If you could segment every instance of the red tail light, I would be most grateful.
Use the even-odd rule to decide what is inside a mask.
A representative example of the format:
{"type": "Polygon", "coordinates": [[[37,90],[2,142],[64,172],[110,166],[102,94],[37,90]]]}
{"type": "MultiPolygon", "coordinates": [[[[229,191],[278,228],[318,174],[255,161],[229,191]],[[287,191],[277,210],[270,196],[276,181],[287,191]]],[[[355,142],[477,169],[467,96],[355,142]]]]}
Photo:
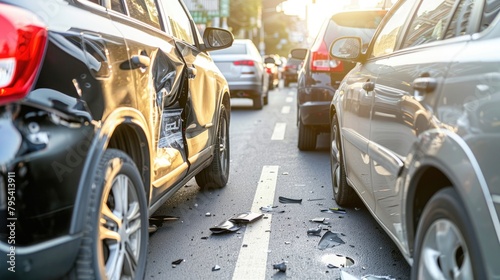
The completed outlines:
{"type": "Polygon", "coordinates": [[[267,73],[271,74],[272,73],[272,69],[267,67],[265,69],[267,73]]]}
{"type": "Polygon", "coordinates": [[[320,44],[316,44],[312,47],[311,52],[311,71],[318,71],[328,72],[330,71],[335,72],[339,72],[343,71],[343,64],[339,61],[330,59],[330,56],[325,42],[322,40],[320,44]]]}
{"type": "Polygon", "coordinates": [[[244,60],[240,61],[236,61],[232,63],[235,65],[240,66],[254,66],[255,64],[253,60],[244,60]]]}
{"type": "Polygon", "coordinates": [[[0,104],[24,98],[32,87],[41,64],[41,62],[47,43],[47,33],[46,26],[37,18],[35,14],[20,8],[0,3],[0,104]]]}

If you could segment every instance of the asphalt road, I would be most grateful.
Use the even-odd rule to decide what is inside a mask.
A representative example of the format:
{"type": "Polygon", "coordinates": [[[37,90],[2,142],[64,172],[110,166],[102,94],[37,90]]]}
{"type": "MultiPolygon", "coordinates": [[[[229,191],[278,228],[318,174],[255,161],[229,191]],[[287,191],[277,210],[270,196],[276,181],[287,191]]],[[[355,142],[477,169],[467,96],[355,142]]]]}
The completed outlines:
{"type": "Polygon", "coordinates": [[[358,279],[372,274],[382,279],[409,279],[410,268],[393,243],[363,206],[347,208],[345,213],[330,213],[320,212],[324,208],[338,207],[332,197],[328,143],[329,135],[319,136],[317,151],[301,152],[297,147],[296,106],[296,88],[292,87],[276,89],[270,92],[269,103],[263,110],[252,110],[250,99],[232,99],[230,135],[231,171],[228,185],[224,189],[201,191],[193,179],[157,211],[156,215],[167,215],[178,216],[179,220],[164,223],[150,238],[146,279],[341,279],[341,271],[358,279]],[[214,235],[209,229],[239,214],[250,211],[265,214],[262,218],[245,225],[235,232],[214,235]],[[330,231],[336,246],[322,249],[321,236],[330,231]],[[279,196],[303,200],[300,204],[279,203],[279,196]],[[273,269],[273,265],[285,262],[286,272],[273,269]],[[310,229],[315,229],[322,226],[319,236],[306,233],[310,229]],[[325,218],[325,224],[310,222],[314,218],[325,218]],[[269,213],[259,209],[266,206],[274,206],[269,213]],[[171,263],[181,259],[182,263],[175,265],[171,263]]]}

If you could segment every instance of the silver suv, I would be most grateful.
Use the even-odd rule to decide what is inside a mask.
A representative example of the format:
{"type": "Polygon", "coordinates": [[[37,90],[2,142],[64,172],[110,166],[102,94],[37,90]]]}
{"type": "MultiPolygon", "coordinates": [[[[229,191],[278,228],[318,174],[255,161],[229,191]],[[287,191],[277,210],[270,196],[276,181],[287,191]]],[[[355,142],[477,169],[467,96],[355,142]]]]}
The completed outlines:
{"type": "Polygon", "coordinates": [[[235,39],[231,47],[224,49],[209,52],[214,61],[228,82],[231,94],[231,98],[249,98],[253,100],[253,107],[256,109],[262,109],[264,105],[268,105],[268,95],[269,75],[266,73],[263,59],[255,45],[250,39],[235,39]]]}
{"type": "Polygon", "coordinates": [[[357,62],[356,66],[343,80],[335,94],[330,107],[332,180],[335,199],[339,205],[354,204],[358,196],[397,245],[412,267],[412,279],[500,279],[500,177],[499,173],[500,157],[500,56],[498,50],[500,44],[499,1],[474,0],[401,0],[389,12],[377,30],[366,52],[362,51],[362,40],[357,37],[344,37],[333,42],[329,53],[336,59],[357,62]]]}

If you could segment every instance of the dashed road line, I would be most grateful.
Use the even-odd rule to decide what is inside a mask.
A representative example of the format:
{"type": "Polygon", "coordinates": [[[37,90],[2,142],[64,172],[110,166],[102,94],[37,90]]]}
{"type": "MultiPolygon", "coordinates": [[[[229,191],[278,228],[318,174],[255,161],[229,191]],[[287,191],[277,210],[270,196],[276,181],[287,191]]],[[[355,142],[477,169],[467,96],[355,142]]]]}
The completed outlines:
{"type": "Polygon", "coordinates": [[[286,129],[286,123],[276,123],[274,128],[272,136],[271,135],[271,140],[284,140],[286,129]]]}
{"type": "Polygon", "coordinates": [[[287,97],[285,101],[288,103],[289,103],[293,102],[294,98],[292,97],[287,97]]]}
{"type": "MultiPolygon", "coordinates": [[[[266,278],[266,272],[271,226],[272,214],[265,214],[266,219],[263,218],[253,223],[247,225],[244,235],[242,244],[244,245],[240,250],[233,275],[233,280],[262,280],[266,278]]],[[[260,213],[260,207],[264,206],[273,205],[279,166],[264,166],[262,170],[260,179],[256,191],[250,212],[260,213]]]]}
{"type": "Polygon", "coordinates": [[[281,112],[283,114],[289,114],[291,109],[291,107],[289,106],[283,106],[281,112]]]}

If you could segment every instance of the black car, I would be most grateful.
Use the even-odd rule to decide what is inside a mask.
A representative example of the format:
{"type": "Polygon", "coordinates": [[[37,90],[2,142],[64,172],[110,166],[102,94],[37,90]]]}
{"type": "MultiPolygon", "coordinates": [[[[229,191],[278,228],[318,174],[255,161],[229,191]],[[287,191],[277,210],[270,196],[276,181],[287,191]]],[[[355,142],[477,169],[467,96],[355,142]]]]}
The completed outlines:
{"type": "Polygon", "coordinates": [[[365,44],[369,42],[376,28],[387,12],[383,9],[345,11],[334,14],[323,23],[310,49],[295,49],[291,51],[292,57],[304,60],[303,67],[298,71],[297,92],[297,120],[299,133],[298,138],[298,149],[303,150],[313,150],[316,146],[317,134],[324,132],[329,132],[329,106],[335,91],[346,74],[354,67],[354,63],[330,59],[329,47],[336,38],[347,36],[360,36],[365,44]]]}
{"type": "Polygon", "coordinates": [[[282,74],[284,82],[284,86],[287,87],[293,82],[297,82],[298,70],[302,64],[302,60],[289,57],[291,58],[288,58],[285,64],[284,69],[282,74]]]}
{"type": "Polygon", "coordinates": [[[29,0],[0,0],[0,247],[2,267],[0,279],[144,279],[148,239],[148,217],[193,176],[201,188],[217,188],[226,186],[229,173],[229,144],[230,98],[227,82],[213,62],[207,51],[231,46],[233,35],[224,29],[208,28],[201,37],[182,1],[148,0],[108,1],[63,0],[55,1],[29,0]]]}

